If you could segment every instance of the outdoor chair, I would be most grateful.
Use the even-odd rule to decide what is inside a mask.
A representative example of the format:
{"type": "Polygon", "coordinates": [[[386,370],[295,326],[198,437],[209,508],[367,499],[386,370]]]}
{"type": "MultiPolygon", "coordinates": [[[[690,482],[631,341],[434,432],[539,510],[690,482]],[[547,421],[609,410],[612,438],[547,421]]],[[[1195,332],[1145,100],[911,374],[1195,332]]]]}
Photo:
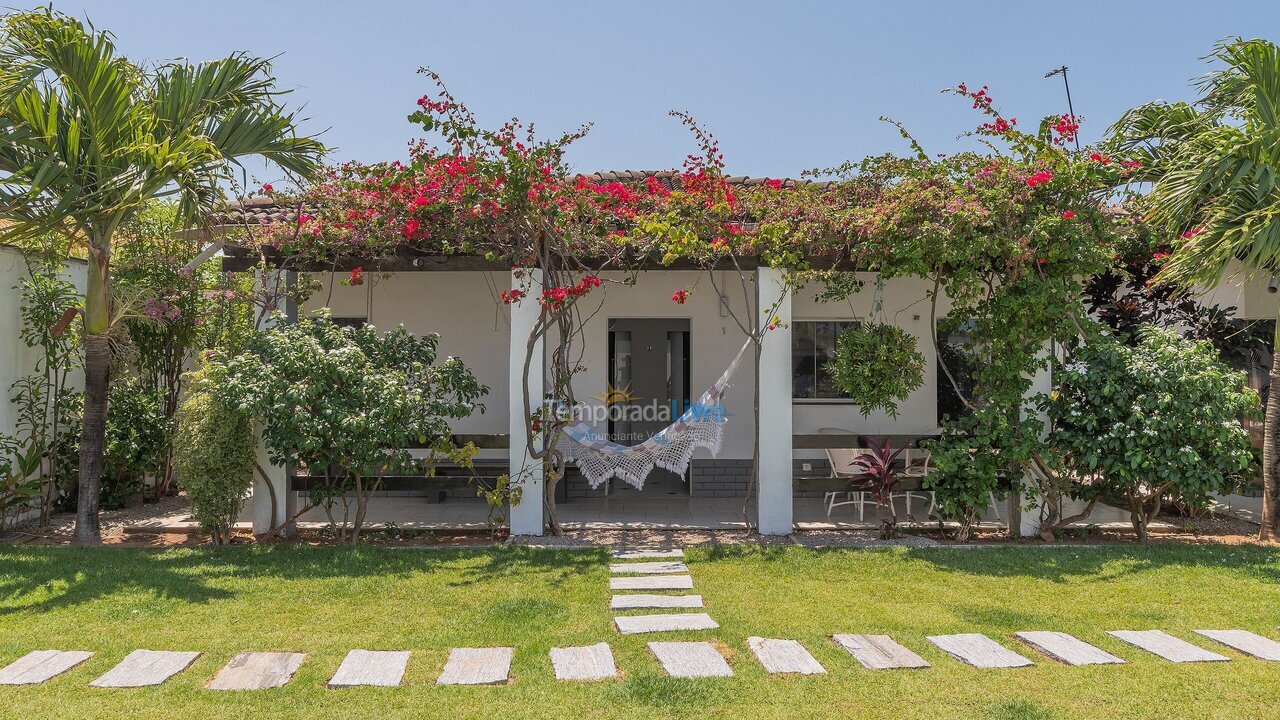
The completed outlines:
{"type": "MultiPolygon", "coordinates": [[[[826,453],[831,467],[832,477],[849,480],[862,472],[863,467],[856,459],[867,451],[862,448],[827,448],[826,453]]],[[[865,517],[865,509],[868,504],[874,507],[876,503],[869,492],[853,490],[829,491],[824,493],[824,501],[828,519],[835,507],[846,505],[855,505],[858,510],[859,522],[863,522],[865,517]],[[840,496],[845,498],[842,502],[840,496]]]]}

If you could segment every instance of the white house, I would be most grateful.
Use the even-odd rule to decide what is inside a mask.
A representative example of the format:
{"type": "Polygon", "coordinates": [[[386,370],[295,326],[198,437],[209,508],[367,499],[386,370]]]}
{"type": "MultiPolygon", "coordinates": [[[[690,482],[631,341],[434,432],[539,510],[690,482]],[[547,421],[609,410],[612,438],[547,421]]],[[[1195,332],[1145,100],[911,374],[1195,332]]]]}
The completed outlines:
{"type": "MultiPolygon", "coordinates": [[[[640,491],[614,480],[595,490],[572,472],[562,483],[561,520],[623,525],[730,526],[739,520],[750,474],[756,425],[760,432],[760,475],[754,503],[761,532],[784,535],[797,526],[827,521],[823,492],[844,486],[831,480],[825,447],[865,445],[865,437],[894,436],[905,443],[937,433],[950,387],[942,382],[931,330],[930,282],[911,278],[889,279],[877,290],[874,275],[863,273],[864,289],[844,302],[820,303],[811,289],[780,299],[778,328],[765,336],[760,366],[759,415],[754,414],[755,359],[748,352],[723,401],[729,419],[722,448],[716,457],[699,450],[684,477],[656,469],[640,491]],[[899,326],[916,337],[927,362],[924,385],[901,404],[897,418],[876,412],[866,417],[834,388],[822,368],[844,326],[873,318],[899,326]]],[[[643,272],[634,287],[606,283],[606,292],[591,296],[582,338],[585,372],[575,378],[575,396],[586,401],[613,399],[633,408],[682,408],[717,380],[746,340],[735,317],[773,305],[782,289],[776,269],[751,267],[745,280],[735,271],[717,272],[714,283],[704,270],[661,269],[643,272]],[[694,289],[684,304],[672,303],[673,290],[694,289]]],[[[363,264],[364,285],[344,285],[348,265],[312,274],[322,288],[296,311],[306,313],[326,306],[341,321],[387,328],[402,324],[415,333],[438,332],[442,354],[460,357],[490,389],[485,412],[456,422],[456,434],[491,439],[480,457],[514,468],[527,468],[522,401],[517,385],[524,377],[524,349],[538,308],[534,302],[506,305],[498,293],[519,286],[508,268],[476,258],[413,258],[363,264]]],[[[1238,318],[1274,320],[1276,298],[1265,282],[1225,285],[1211,293],[1208,302],[1237,307],[1238,318]]],[[[672,421],[672,416],[593,417],[593,430],[627,446],[639,442],[672,421]]],[[[226,228],[288,218],[290,210],[258,197],[228,210],[219,220],[226,228]]],[[[511,510],[512,531],[523,534],[541,534],[544,520],[540,503],[525,501],[511,510]]],[[[413,488],[389,489],[381,508],[390,517],[423,504],[413,488]]],[[[227,267],[245,269],[254,262],[228,248],[227,267]]],[[[525,498],[540,498],[540,477],[526,477],[525,498]]],[[[270,522],[260,507],[255,514],[259,528],[270,522]]],[[[277,490],[285,489],[285,473],[277,468],[277,490]]],[[[838,509],[836,519],[852,519],[855,511],[838,509]]],[[[943,318],[949,305],[943,297],[936,312],[943,318]]],[[[1000,508],[991,507],[987,519],[1000,520],[1000,508]]],[[[1037,390],[1048,388],[1048,376],[1036,379],[1037,390]]],[[[1023,518],[1024,531],[1034,530],[1034,518],[1023,518]]],[[[924,518],[920,503],[913,510],[914,517],[924,518]]]]}

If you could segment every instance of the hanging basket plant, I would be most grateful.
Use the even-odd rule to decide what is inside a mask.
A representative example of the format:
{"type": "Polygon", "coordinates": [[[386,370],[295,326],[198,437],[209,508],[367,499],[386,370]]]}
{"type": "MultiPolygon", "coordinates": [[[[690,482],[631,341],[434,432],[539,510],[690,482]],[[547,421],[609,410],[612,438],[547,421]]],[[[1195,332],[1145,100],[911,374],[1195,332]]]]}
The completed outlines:
{"type": "Polygon", "coordinates": [[[870,322],[845,331],[838,338],[835,356],[828,365],[835,385],[859,405],[864,418],[877,410],[882,410],[895,419],[898,414],[898,404],[923,385],[925,364],[925,357],[918,351],[916,338],[902,329],[888,323],[870,322]]]}

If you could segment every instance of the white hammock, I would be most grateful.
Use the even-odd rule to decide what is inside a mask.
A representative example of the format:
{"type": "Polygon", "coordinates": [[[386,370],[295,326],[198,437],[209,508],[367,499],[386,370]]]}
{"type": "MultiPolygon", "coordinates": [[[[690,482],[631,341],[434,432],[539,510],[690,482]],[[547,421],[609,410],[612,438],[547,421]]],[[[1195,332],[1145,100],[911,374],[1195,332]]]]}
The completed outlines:
{"type": "Polygon", "coordinates": [[[593,490],[615,476],[639,490],[655,466],[683,476],[689,465],[696,447],[706,448],[714,455],[720,451],[727,417],[720,408],[731,378],[751,343],[749,338],[720,378],[676,421],[640,444],[629,446],[617,444],[598,434],[582,421],[566,427],[557,445],[566,462],[575,462],[593,490]]]}

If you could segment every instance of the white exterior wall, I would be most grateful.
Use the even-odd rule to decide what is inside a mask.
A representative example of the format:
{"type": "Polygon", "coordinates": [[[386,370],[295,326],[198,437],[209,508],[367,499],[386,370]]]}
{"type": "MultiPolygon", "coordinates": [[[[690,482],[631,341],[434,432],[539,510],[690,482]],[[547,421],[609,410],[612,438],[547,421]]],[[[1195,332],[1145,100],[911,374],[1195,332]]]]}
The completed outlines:
{"type": "MultiPolygon", "coordinates": [[[[0,246],[0,433],[11,434],[15,432],[17,409],[10,401],[10,388],[14,382],[34,371],[36,363],[41,354],[39,349],[27,347],[21,340],[22,321],[20,313],[21,291],[17,288],[18,284],[28,276],[28,269],[23,255],[12,247],[0,246]]],[[[83,261],[71,260],[64,274],[80,292],[84,292],[87,276],[86,266],[83,261]]],[[[70,377],[70,385],[78,390],[83,386],[82,374],[78,371],[70,377]]]]}
{"type": "MultiPolygon", "coordinates": [[[[302,307],[305,313],[328,305],[335,316],[363,316],[380,329],[390,329],[401,323],[414,333],[439,332],[441,355],[460,357],[491,391],[484,401],[486,412],[455,422],[456,433],[499,434],[508,433],[507,406],[510,310],[496,295],[511,284],[506,272],[414,272],[378,277],[368,271],[363,287],[341,286],[342,275],[316,275],[325,286],[302,307]]],[[[620,318],[679,318],[690,320],[691,393],[696,396],[711,386],[732,360],[746,339],[732,315],[722,314],[719,299],[707,273],[692,271],[656,271],[641,273],[635,287],[608,283],[582,303],[583,316],[589,316],[582,337],[582,360],[588,370],[574,379],[575,395],[583,401],[604,391],[607,380],[608,320],[620,318]],[[670,296],[676,289],[694,289],[685,305],[673,303],[670,296]]],[[[877,434],[922,434],[936,430],[936,357],[929,335],[929,304],[925,293],[933,286],[924,280],[906,278],[887,280],[883,297],[884,320],[898,325],[919,338],[919,349],[926,357],[925,384],[901,404],[897,419],[878,412],[865,419],[855,404],[828,401],[804,402],[793,405],[794,434],[811,434],[826,426],[877,434]]],[[[730,420],[720,458],[748,459],[752,458],[754,358],[748,353],[723,401],[730,420]]],[[[794,295],[792,321],[871,319],[875,275],[864,274],[865,287],[848,301],[820,304],[812,287],[794,295]]],[[[747,297],[755,298],[754,280],[744,287],[736,272],[717,272],[716,281],[733,313],[744,320],[748,317],[747,297]]],[[[796,452],[796,457],[823,457],[821,450],[796,452]]],[[[623,273],[603,273],[605,280],[621,280],[623,273]]],[[[500,457],[502,451],[485,451],[485,457],[500,457]]]]}

